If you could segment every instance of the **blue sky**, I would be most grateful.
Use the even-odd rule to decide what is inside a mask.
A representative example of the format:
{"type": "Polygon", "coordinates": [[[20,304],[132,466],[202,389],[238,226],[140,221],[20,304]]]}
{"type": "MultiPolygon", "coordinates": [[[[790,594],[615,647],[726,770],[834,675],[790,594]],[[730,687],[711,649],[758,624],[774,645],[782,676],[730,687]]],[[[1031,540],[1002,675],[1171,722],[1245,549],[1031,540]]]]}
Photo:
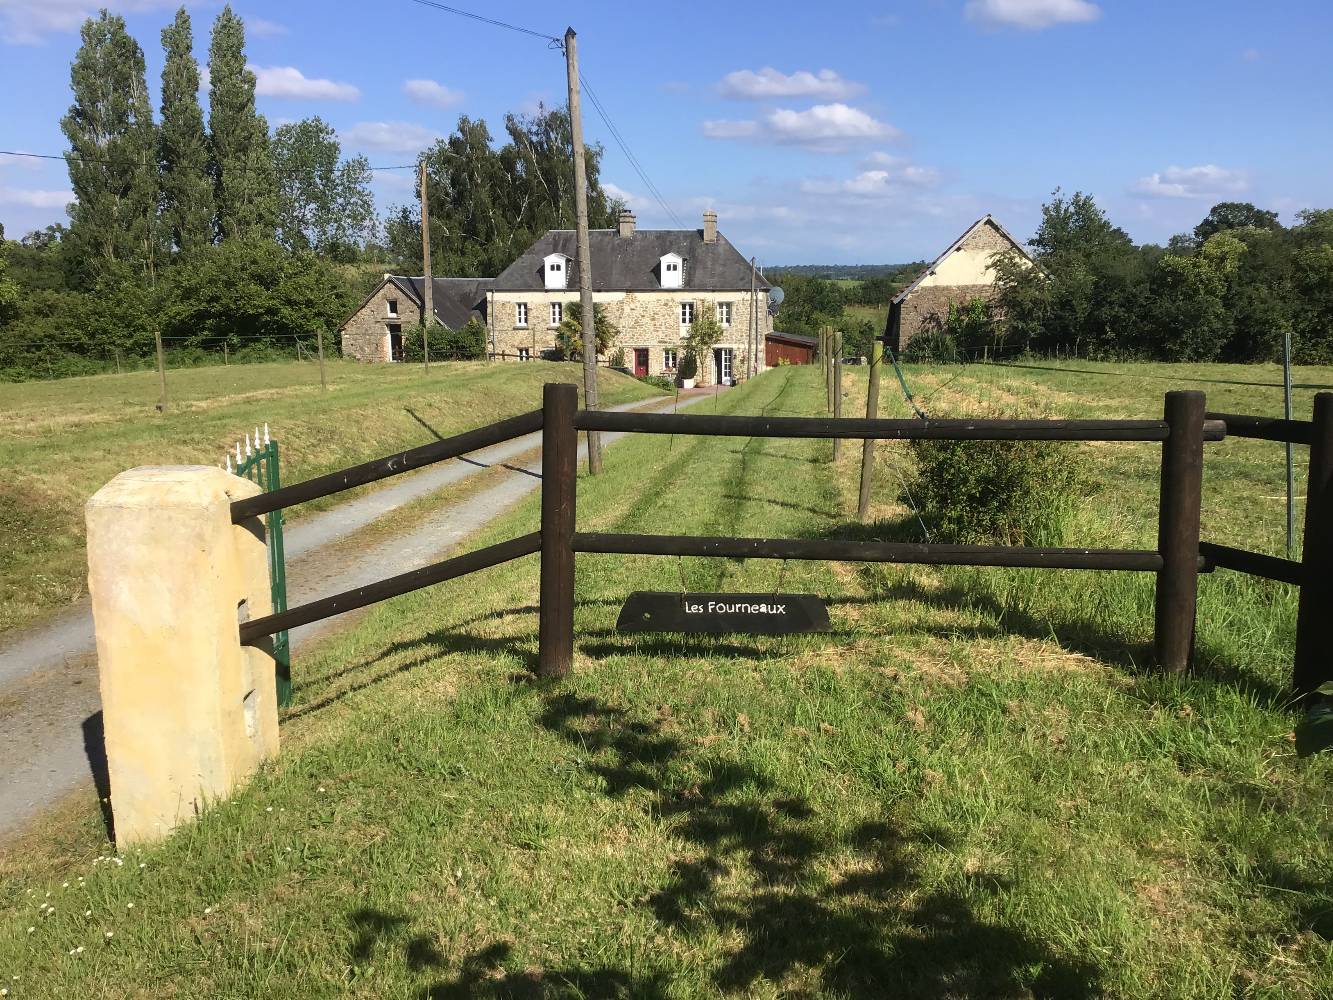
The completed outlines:
{"type": "MultiPolygon", "coordinates": [[[[1333,134],[1333,6],[1322,0],[1256,4],[1250,0],[920,0],[914,3],[544,3],[457,0],[458,5],[554,35],[574,25],[586,78],[673,213],[691,227],[709,206],[732,241],[764,263],[895,262],[933,256],[974,219],[990,211],[1021,240],[1030,235],[1052,188],[1089,191],[1136,240],[1159,242],[1194,225],[1218,200],[1248,200],[1279,211],[1286,223],[1302,207],[1333,205],[1330,138],[1333,134]]],[[[545,42],[402,0],[366,3],[287,1],[235,4],[248,26],[247,53],[260,78],[259,104],[272,126],[318,113],[340,131],[346,151],[364,152],[376,166],[410,163],[423,144],[450,131],[460,114],[487,119],[498,134],[503,113],[564,101],[564,62],[545,42]]],[[[69,103],[68,73],[81,20],[99,5],[81,0],[0,0],[0,148],[49,153],[64,149],[58,122],[69,103]]],[[[0,216],[10,237],[62,218],[69,187],[63,165],[0,156],[0,216]]],[[[606,146],[603,180],[630,200],[645,228],[673,225],[585,100],[586,135],[606,146]]],[[[179,1],[109,0],[146,51],[150,87],[156,94],[162,59],[159,35],[179,1]]],[[[375,193],[381,211],[412,196],[409,170],[376,174],[375,193]]],[[[201,63],[218,3],[189,3],[201,63]]]]}

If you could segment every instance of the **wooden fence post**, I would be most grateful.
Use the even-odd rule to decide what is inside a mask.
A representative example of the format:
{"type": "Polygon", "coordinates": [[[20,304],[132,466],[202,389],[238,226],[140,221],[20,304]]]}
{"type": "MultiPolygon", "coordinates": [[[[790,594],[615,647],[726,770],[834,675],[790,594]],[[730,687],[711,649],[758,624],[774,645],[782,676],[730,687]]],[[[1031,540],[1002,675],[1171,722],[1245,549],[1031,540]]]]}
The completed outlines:
{"type": "Polygon", "coordinates": [[[1329,659],[1333,645],[1333,621],[1329,618],[1333,604],[1333,393],[1321,392],[1315,396],[1302,556],[1303,577],[1299,595],[1293,689],[1305,699],[1321,684],[1333,678],[1333,662],[1329,659]]]}
{"type": "Polygon", "coordinates": [[[575,424],[578,402],[576,385],[563,383],[547,383],[543,389],[543,422],[538,676],[556,678],[567,675],[572,665],[573,649],[573,613],[575,578],[575,558],[573,546],[576,507],[577,435],[575,424]]]}
{"type": "Polygon", "coordinates": [[[1188,669],[1193,651],[1196,612],[1200,522],[1202,497],[1204,393],[1197,391],[1171,391],[1166,394],[1164,415],[1169,428],[1169,437],[1163,442],[1161,470],[1158,549],[1164,564],[1157,577],[1155,601],[1155,650],[1158,667],[1175,673],[1188,669]]]}
{"type": "MultiPolygon", "coordinates": [[[[840,331],[831,335],[835,345],[835,352],[832,359],[833,415],[835,419],[842,417],[842,369],[843,335],[840,331]]],[[[839,459],[841,438],[834,437],[832,451],[834,463],[839,459]]]]}
{"type": "MultiPolygon", "coordinates": [[[[863,442],[862,460],[858,500],[858,520],[864,522],[868,514],[873,473],[874,439],[867,438],[863,442]]],[[[867,394],[866,419],[874,419],[878,418],[878,407],[880,374],[883,358],[883,348],[880,340],[874,340],[872,344],[867,394]]]]}
{"type": "Polygon", "coordinates": [[[160,400],[158,406],[159,412],[166,414],[169,404],[164,358],[164,350],[160,331],[154,330],[156,360],[159,377],[160,391],[160,400]]]}

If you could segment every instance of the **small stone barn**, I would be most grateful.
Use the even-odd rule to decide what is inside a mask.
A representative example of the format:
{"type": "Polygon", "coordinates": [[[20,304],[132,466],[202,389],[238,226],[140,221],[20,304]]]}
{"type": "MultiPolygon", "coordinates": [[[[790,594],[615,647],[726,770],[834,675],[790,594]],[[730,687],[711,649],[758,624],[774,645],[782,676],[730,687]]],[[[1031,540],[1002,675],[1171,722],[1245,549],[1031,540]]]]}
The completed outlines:
{"type": "MultiPolygon", "coordinates": [[[[398,362],[403,360],[403,332],[420,324],[424,303],[424,278],[386,274],[379,285],[338,329],[343,356],[366,362],[398,362]]],[[[495,279],[477,278],[432,278],[432,306],[436,322],[447,329],[458,330],[474,318],[485,324],[487,313],[487,295],[495,279]]]]}
{"type": "Polygon", "coordinates": [[[995,253],[1013,253],[1030,265],[1032,261],[1028,253],[989,213],[973,224],[926,268],[914,281],[891,300],[888,326],[890,347],[898,354],[921,332],[944,328],[951,304],[964,304],[976,298],[990,299],[995,293],[996,274],[990,264],[995,253]]]}

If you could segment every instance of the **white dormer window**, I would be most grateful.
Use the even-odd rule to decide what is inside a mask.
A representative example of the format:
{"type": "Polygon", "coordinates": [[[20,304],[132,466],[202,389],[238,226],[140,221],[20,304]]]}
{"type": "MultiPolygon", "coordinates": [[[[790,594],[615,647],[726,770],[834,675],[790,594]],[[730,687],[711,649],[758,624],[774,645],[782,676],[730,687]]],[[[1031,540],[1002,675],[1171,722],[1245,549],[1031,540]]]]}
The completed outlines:
{"type": "Polygon", "coordinates": [[[398,303],[397,299],[388,299],[386,304],[387,306],[387,315],[390,317],[398,317],[398,303]]]}
{"type": "Polygon", "coordinates": [[[553,253],[544,258],[544,270],[545,288],[549,290],[561,290],[567,288],[568,265],[572,259],[561,253],[553,253]]]}
{"type": "Polygon", "coordinates": [[[683,287],[684,260],[679,254],[669,253],[661,257],[660,262],[661,284],[663,288],[679,288],[683,287]]]}

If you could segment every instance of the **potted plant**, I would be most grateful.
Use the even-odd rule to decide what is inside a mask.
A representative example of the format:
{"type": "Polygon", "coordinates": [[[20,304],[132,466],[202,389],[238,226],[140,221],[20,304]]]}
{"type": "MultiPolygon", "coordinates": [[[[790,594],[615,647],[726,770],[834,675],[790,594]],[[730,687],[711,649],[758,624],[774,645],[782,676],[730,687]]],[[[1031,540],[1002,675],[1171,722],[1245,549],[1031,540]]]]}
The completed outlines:
{"type": "Polygon", "coordinates": [[[698,365],[697,360],[693,352],[686,352],[680,360],[678,375],[681,388],[694,389],[698,365]]]}

